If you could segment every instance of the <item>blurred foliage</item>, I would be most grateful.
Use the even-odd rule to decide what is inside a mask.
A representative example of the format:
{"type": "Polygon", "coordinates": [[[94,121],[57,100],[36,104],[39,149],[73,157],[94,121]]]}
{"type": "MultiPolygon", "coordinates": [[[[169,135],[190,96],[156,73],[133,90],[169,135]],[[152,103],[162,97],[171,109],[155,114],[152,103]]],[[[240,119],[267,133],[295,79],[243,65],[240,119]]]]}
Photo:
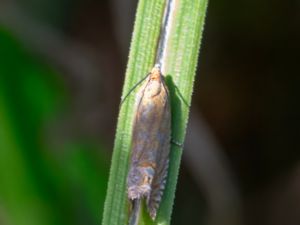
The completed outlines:
{"type": "MultiPolygon", "coordinates": [[[[0,225],[37,224],[99,224],[101,220],[109,161],[104,143],[112,147],[121,89],[127,56],[137,0],[89,1],[47,0],[0,0],[0,17],[9,30],[0,27],[0,225]],[[65,51],[72,56],[68,59],[80,68],[80,56],[93,65],[97,65],[95,73],[69,74],[69,67],[62,68],[63,74],[51,68],[63,64],[65,51]],[[43,43],[46,47],[57,39],[66,46],[58,55],[58,63],[31,52],[43,52],[43,43]],[[44,27],[47,35],[39,30],[44,27]],[[37,45],[29,45],[36,40],[37,45]],[[85,50],[81,53],[82,45],[85,50]]],[[[298,59],[299,39],[299,1],[254,1],[250,0],[235,1],[210,1],[199,65],[199,75],[196,79],[192,105],[200,111],[219,142],[237,183],[245,225],[273,225],[300,224],[299,209],[300,160],[299,131],[300,123],[298,59]]],[[[199,171],[189,169],[190,162],[184,158],[180,172],[171,224],[191,224],[194,220],[199,224],[207,224],[206,217],[218,218],[210,208],[209,196],[201,184],[195,183],[195,177],[199,177],[199,171]]],[[[210,169],[209,174],[213,180],[219,171],[210,169]]]]}
{"type": "Polygon", "coordinates": [[[60,113],[67,111],[68,92],[62,79],[53,69],[47,66],[35,56],[28,53],[24,47],[18,42],[8,30],[0,27],[0,157],[0,224],[26,225],[75,224],[97,224],[101,221],[102,209],[106,189],[108,161],[103,148],[97,144],[80,138],[62,141],[54,146],[51,139],[56,136],[47,130],[60,113]]]}

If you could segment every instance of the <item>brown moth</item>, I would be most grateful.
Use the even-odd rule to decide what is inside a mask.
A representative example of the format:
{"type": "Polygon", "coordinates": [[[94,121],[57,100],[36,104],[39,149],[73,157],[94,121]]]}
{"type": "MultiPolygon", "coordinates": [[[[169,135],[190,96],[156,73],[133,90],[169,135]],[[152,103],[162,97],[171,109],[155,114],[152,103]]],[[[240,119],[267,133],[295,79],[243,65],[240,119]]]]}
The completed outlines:
{"type": "Polygon", "coordinates": [[[132,214],[138,214],[139,208],[136,204],[140,205],[141,199],[145,197],[148,212],[153,220],[155,219],[162,197],[165,186],[168,168],[171,136],[171,117],[169,96],[169,92],[159,66],[156,65],[149,74],[144,83],[138,92],[136,102],[136,109],[133,128],[131,159],[129,171],[127,179],[128,197],[132,202],[133,206],[133,210],[132,214]]]}

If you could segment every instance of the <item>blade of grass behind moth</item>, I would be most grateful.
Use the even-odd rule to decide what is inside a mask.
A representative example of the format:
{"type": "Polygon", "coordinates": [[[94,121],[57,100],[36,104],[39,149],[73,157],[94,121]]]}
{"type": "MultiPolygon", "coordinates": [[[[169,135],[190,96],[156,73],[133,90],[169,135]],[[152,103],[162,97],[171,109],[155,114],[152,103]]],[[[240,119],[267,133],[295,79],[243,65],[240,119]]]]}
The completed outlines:
{"type": "MultiPolygon", "coordinates": [[[[133,91],[125,100],[121,105],[118,120],[113,153],[111,164],[110,175],[107,190],[102,225],[113,225],[126,224],[128,221],[128,208],[127,203],[126,180],[129,158],[132,127],[134,108],[134,99],[136,91],[133,91]]],[[[124,85],[123,89],[122,98],[130,91],[133,86],[147,74],[153,65],[156,51],[164,4],[164,0],[140,0],[138,4],[132,40],[124,85]]]]}
{"type": "MultiPolygon", "coordinates": [[[[170,90],[171,96],[172,122],[172,137],[176,142],[183,143],[185,137],[191,99],[199,51],[203,29],[205,16],[207,5],[207,0],[194,0],[192,5],[189,0],[174,0],[171,18],[170,30],[166,46],[166,51],[163,61],[163,72],[165,75],[170,90]]],[[[171,216],[180,163],[182,153],[182,149],[176,145],[173,144],[171,148],[170,159],[169,172],[165,191],[158,215],[158,224],[169,224],[171,216]]]]}

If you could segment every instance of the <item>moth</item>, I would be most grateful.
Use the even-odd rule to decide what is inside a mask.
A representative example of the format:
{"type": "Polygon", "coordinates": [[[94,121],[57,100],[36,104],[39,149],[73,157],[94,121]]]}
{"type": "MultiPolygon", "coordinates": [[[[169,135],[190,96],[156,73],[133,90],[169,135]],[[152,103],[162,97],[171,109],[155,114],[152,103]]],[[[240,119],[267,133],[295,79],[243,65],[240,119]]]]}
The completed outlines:
{"type": "Polygon", "coordinates": [[[152,219],[155,220],[156,216],[162,197],[165,186],[168,169],[171,135],[171,116],[169,92],[159,66],[157,64],[151,71],[137,93],[136,102],[136,109],[134,117],[133,132],[132,137],[130,166],[127,178],[127,183],[128,199],[133,203],[132,217],[137,217],[142,198],[146,200],[147,211],[152,219]]]}

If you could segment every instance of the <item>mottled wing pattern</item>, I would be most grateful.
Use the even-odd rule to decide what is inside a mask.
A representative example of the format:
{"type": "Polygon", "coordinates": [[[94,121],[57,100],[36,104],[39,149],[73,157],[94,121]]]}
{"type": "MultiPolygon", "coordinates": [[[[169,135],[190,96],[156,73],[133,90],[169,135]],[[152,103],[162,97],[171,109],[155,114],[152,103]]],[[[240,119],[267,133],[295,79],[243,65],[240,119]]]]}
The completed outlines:
{"type": "Polygon", "coordinates": [[[147,205],[150,216],[154,219],[161,200],[167,174],[168,166],[168,160],[170,148],[170,131],[171,121],[169,95],[164,79],[160,72],[159,68],[154,68],[151,72],[144,85],[143,85],[138,93],[136,106],[135,119],[133,127],[131,161],[127,182],[128,188],[128,197],[132,200],[144,197],[147,199],[147,205]]]}
{"type": "Polygon", "coordinates": [[[170,107],[169,96],[167,88],[164,83],[162,83],[164,90],[162,95],[166,96],[166,101],[164,107],[161,124],[157,132],[156,137],[159,142],[159,150],[157,153],[156,159],[157,165],[151,187],[151,192],[149,197],[147,200],[147,205],[149,213],[152,219],[156,218],[157,211],[159,207],[165,187],[167,174],[168,172],[169,159],[171,132],[171,114],[170,107]]]}
{"type": "MultiPolygon", "coordinates": [[[[128,197],[132,200],[136,198],[140,198],[149,195],[151,186],[146,184],[143,185],[143,180],[148,174],[152,164],[155,163],[155,151],[151,150],[152,141],[151,133],[150,131],[154,129],[152,121],[154,112],[156,108],[150,99],[145,96],[145,94],[149,88],[147,88],[150,84],[150,74],[149,77],[141,87],[137,94],[135,115],[133,128],[132,141],[131,160],[129,172],[127,180],[128,190],[128,197]]],[[[154,167],[153,172],[154,174],[154,167]]]]}
{"type": "Polygon", "coordinates": [[[148,133],[151,117],[150,119],[149,114],[149,110],[145,109],[146,107],[149,108],[149,106],[145,106],[144,99],[143,99],[146,88],[149,82],[149,78],[147,78],[144,84],[141,86],[136,98],[135,108],[136,108],[134,121],[132,139],[132,147],[131,158],[132,162],[137,163],[141,160],[141,156],[145,150],[146,150],[149,145],[149,143],[150,133],[148,133]],[[147,113],[144,112],[148,111],[147,113]]]}

